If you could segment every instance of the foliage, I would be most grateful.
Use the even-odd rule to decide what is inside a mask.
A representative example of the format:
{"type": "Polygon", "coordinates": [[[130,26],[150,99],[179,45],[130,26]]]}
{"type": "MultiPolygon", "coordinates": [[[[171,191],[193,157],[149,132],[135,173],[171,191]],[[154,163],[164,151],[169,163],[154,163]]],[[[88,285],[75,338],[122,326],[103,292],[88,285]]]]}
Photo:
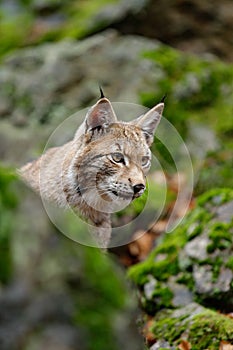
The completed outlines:
{"type": "Polygon", "coordinates": [[[129,276],[138,286],[143,286],[148,279],[148,275],[150,274],[160,281],[166,281],[170,275],[174,275],[179,272],[178,261],[178,252],[181,247],[183,247],[187,240],[186,232],[179,228],[177,228],[175,233],[170,233],[165,235],[164,238],[151,254],[147,258],[145,261],[137,265],[132,266],[129,271],[129,276]]]}
{"type": "Polygon", "coordinates": [[[0,282],[6,283],[10,280],[12,272],[12,266],[11,243],[11,236],[14,222],[13,211],[17,204],[17,199],[12,187],[13,183],[16,178],[15,174],[9,169],[0,166],[0,282]]]}
{"type": "Polygon", "coordinates": [[[26,42],[25,41],[30,32],[31,27],[32,23],[32,16],[26,13],[17,15],[10,17],[5,17],[3,13],[0,12],[0,35],[1,39],[0,52],[0,57],[6,53],[14,49],[15,48],[23,46],[26,42]]]}
{"type": "Polygon", "coordinates": [[[17,8],[14,13],[8,12],[0,5],[0,35],[1,39],[0,52],[0,57],[13,49],[29,45],[36,45],[42,42],[55,41],[65,38],[73,38],[80,39],[95,32],[105,24],[95,20],[96,14],[105,6],[116,2],[116,0],[93,0],[77,1],[68,0],[64,1],[56,0],[51,0],[47,2],[42,1],[40,6],[36,5],[36,1],[30,0],[22,0],[17,4],[17,8]],[[45,23],[40,25],[40,11],[44,12],[45,23]]]}
{"type": "Polygon", "coordinates": [[[141,93],[141,102],[151,108],[161,97],[161,90],[167,96],[165,113],[167,118],[176,126],[184,137],[186,133],[187,122],[190,118],[201,121],[207,122],[220,132],[229,132],[233,129],[232,110],[232,102],[233,91],[232,87],[233,77],[233,66],[225,64],[217,59],[200,58],[182,53],[164,45],[160,45],[156,50],[150,52],[144,53],[144,57],[153,61],[155,66],[158,65],[164,73],[161,77],[158,86],[156,90],[141,93]]]}
{"type": "MultiPolygon", "coordinates": [[[[64,9],[66,14],[69,19],[65,25],[61,30],[59,34],[59,38],[68,37],[81,38],[94,32],[101,28],[103,24],[93,22],[93,18],[100,9],[108,4],[116,2],[115,0],[94,0],[96,1],[90,0],[84,1],[76,1],[68,7],[68,10],[64,9]]],[[[46,40],[46,35],[45,38],[46,40]]]]}
{"type": "Polygon", "coordinates": [[[230,140],[222,146],[224,149],[220,151],[210,152],[204,161],[198,177],[198,181],[195,188],[195,193],[200,194],[206,191],[211,187],[224,187],[233,188],[233,176],[232,178],[233,161],[231,145],[229,144],[230,140]]]}
{"type": "Polygon", "coordinates": [[[79,292],[74,292],[73,297],[76,302],[76,309],[74,318],[75,324],[82,327],[86,327],[88,334],[88,350],[100,349],[105,350],[118,348],[114,340],[114,330],[113,326],[115,317],[120,310],[123,310],[126,300],[125,287],[121,277],[115,266],[111,260],[97,249],[84,247],[82,250],[84,254],[83,259],[82,273],[84,277],[79,287],[79,292]]]}
{"type": "MultiPolygon", "coordinates": [[[[207,156],[200,171],[196,192],[198,194],[202,193],[212,187],[232,187],[233,183],[231,174],[232,170],[232,155],[233,145],[232,141],[233,125],[233,107],[232,103],[233,97],[233,65],[224,63],[212,57],[205,57],[201,58],[193,55],[188,55],[171,48],[165,45],[160,45],[154,50],[143,54],[143,56],[152,61],[155,67],[159,68],[163,72],[160,76],[157,86],[152,90],[140,92],[141,103],[148,107],[152,107],[160,100],[162,95],[166,93],[165,108],[164,115],[177,129],[184,139],[188,140],[190,127],[190,121],[199,123],[207,126],[214,131],[220,140],[220,145],[217,151],[207,156]]],[[[154,151],[157,155],[164,168],[169,172],[168,163],[174,168],[174,162],[171,158],[165,146],[155,138],[154,146],[154,151]]]]}

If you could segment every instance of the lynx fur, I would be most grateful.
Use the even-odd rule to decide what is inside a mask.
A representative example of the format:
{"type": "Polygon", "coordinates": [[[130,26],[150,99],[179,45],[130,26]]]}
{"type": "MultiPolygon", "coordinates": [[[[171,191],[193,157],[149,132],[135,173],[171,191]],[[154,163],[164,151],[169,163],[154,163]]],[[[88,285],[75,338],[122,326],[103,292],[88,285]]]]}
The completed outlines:
{"type": "Polygon", "coordinates": [[[81,214],[94,228],[94,236],[98,245],[102,247],[107,247],[111,237],[111,213],[123,203],[130,202],[143,194],[146,184],[146,175],[150,169],[151,156],[150,147],[153,141],[154,134],[162,115],[164,104],[160,103],[154,107],[145,114],[130,122],[118,121],[110,101],[102,95],[97,102],[88,112],[83,123],[77,130],[73,140],[59,147],[51,148],[38,159],[23,166],[19,171],[24,181],[28,184],[46,200],[65,208],[70,207],[81,214]]]}

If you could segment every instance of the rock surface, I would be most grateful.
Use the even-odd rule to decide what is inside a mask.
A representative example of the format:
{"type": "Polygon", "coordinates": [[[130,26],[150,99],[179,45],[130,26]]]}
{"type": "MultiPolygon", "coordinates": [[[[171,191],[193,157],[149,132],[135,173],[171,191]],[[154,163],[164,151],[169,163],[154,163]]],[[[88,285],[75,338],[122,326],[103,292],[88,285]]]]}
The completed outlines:
{"type": "Polygon", "coordinates": [[[213,54],[227,60],[233,60],[232,47],[232,17],[233,10],[231,0],[218,1],[214,0],[203,3],[201,0],[181,0],[177,1],[165,0],[161,3],[150,0],[104,0],[78,3],[68,0],[64,2],[58,1],[31,0],[30,2],[20,2],[3,0],[0,5],[0,10],[6,17],[6,22],[3,26],[4,39],[1,43],[0,54],[18,45],[37,44],[47,40],[58,40],[65,37],[83,38],[102,31],[107,28],[117,28],[121,33],[138,35],[157,39],[176,48],[192,52],[213,54]],[[17,28],[24,23],[23,27],[17,28]]]}
{"type": "Polygon", "coordinates": [[[159,4],[152,0],[141,1],[135,0],[129,1],[122,1],[117,4],[114,4],[105,8],[98,13],[94,19],[94,21],[116,28],[121,32],[125,34],[137,34],[152,38],[158,39],[165,43],[183,50],[198,53],[211,53],[220,57],[232,61],[233,59],[232,48],[233,14],[233,6],[231,0],[204,2],[200,0],[178,1],[166,0],[159,4]]]}
{"type": "Polygon", "coordinates": [[[117,101],[131,103],[140,103],[139,93],[149,87],[157,88],[157,82],[161,77],[162,71],[160,67],[156,68],[150,60],[142,57],[142,52],[156,49],[160,44],[156,41],[134,36],[120,37],[113,30],[81,41],[64,41],[54,44],[46,44],[32,48],[24,49],[8,56],[0,68],[1,132],[0,130],[1,158],[9,163],[22,164],[38,154],[50,135],[59,124],[73,113],[96,102],[99,95],[99,83],[103,88],[106,94],[112,102],[117,101]]]}
{"type": "Polygon", "coordinates": [[[158,42],[134,36],[120,37],[113,30],[81,41],[63,41],[56,44],[45,44],[39,47],[22,50],[7,57],[0,71],[1,95],[1,118],[10,118],[13,123],[20,126],[29,123],[36,119],[44,123],[55,117],[61,120],[71,113],[95,101],[98,96],[98,85],[108,86],[107,93],[114,100],[138,102],[138,94],[142,89],[156,84],[161,72],[159,68],[151,72],[152,64],[149,60],[141,58],[142,52],[158,48],[158,42]],[[17,110],[13,110],[15,102],[17,102],[17,110]]]}
{"type": "Polygon", "coordinates": [[[233,338],[233,334],[232,330],[233,324],[233,320],[218,313],[203,307],[195,303],[191,303],[183,308],[174,310],[162,310],[156,315],[154,320],[153,329],[155,336],[161,339],[153,345],[152,350],[160,348],[156,345],[164,344],[164,349],[184,349],[203,350],[207,349],[214,350],[219,350],[222,340],[227,344],[232,344],[233,338]]]}
{"type": "MultiPolygon", "coordinates": [[[[216,342],[209,340],[208,344],[201,345],[202,337],[199,332],[195,339],[189,335],[188,325],[180,324],[178,320],[183,312],[187,312],[187,319],[191,322],[192,314],[188,309],[198,310],[198,314],[210,313],[211,319],[218,324],[218,313],[213,314],[202,306],[226,313],[230,313],[233,308],[233,215],[232,207],[233,203],[233,189],[214,189],[204,194],[197,199],[197,205],[174,232],[166,234],[149,257],[143,263],[133,266],[130,270],[129,275],[139,287],[141,291],[141,302],[147,313],[155,317],[155,325],[154,330],[155,338],[161,341],[169,341],[169,337],[162,334],[167,326],[169,330],[169,316],[160,324],[160,314],[166,316],[166,312],[171,313],[176,331],[180,332],[178,340],[185,339],[191,342],[192,348],[200,350],[209,349],[219,349],[220,340],[233,341],[232,321],[221,314],[222,322],[229,322],[230,332],[221,337],[216,334],[216,342]],[[193,307],[192,302],[200,303],[193,307]],[[172,309],[177,311],[162,311],[172,309]]],[[[170,338],[170,346],[178,345],[177,340],[170,338]]],[[[211,326],[206,316],[206,327],[211,326]]]]}
{"type": "MultiPolygon", "coordinates": [[[[211,63],[197,61],[197,70],[200,74],[195,75],[199,85],[198,92],[192,90],[192,82],[186,79],[190,72],[182,69],[183,65],[180,54],[162,46],[158,41],[137,36],[120,36],[114,31],[108,31],[80,41],[68,40],[20,50],[7,56],[0,68],[0,98],[1,104],[0,113],[1,117],[0,121],[1,129],[0,133],[1,159],[19,165],[35,157],[40,153],[49,136],[59,124],[73,113],[94,103],[98,97],[98,84],[102,85],[108,97],[113,101],[151,105],[158,103],[165,91],[163,85],[169,94],[169,102],[166,108],[166,117],[177,126],[187,129],[187,117],[184,121],[183,116],[187,101],[192,97],[197,100],[202,97],[207,84],[215,85],[214,97],[217,93],[222,96],[223,83],[219,80],[215,82],[215,77],[218,72],[211,63]],[[184,103],[182,93],[178,94],[179,86],[188,94],[184,103]],[[180,78],[171,86],[173,75],[180,78]],[[208,76],[206,76],[206,65],[210,65],[208,76]],[[171,62],[163,61],[165,55],[171,62]],[[154,52],[146,56],[146,52],[154,52]],[[175,68],[173,72],[170,67],[175,68]],[[183,73],[180,75],[181,68],[183,73]]],[[[207,130],[200,125],[195,137],[195,126],[190,126],[192,132],[189,136],[191,145],[190,150],[194,150],[193,157],[198,159],[204,157],[206,151],[215,149],[219,146],[214,134],[208,129],[208,139],[213,141],[203,143],[207,130]],[[202,143],[201,149],[193,146],[202,143]]],[[[226,100],[226,106],[231,98],[231,92],[223,95],[226,100]]],[[[208,103],[214,99],[210,96],[204,96],[208,103]]],[[[192,67],[192,62],[187,59],[186,67],[192,67]]],[[[228,82],[225,78],[224,86],[228,88],[228,82]]],[[[230,76],[227,71],[222,78],[226,75],[230,76]]]]}

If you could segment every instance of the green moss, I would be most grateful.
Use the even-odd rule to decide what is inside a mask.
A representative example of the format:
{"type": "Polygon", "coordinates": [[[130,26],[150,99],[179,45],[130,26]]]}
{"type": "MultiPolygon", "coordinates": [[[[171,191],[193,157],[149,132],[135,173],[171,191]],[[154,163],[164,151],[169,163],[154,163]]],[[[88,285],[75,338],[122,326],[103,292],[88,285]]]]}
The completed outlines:
{"type": "Polygon", "coordinates": [[[12,187],[14,180],[15,182],[16,176],[10,169],[4,168],[0,166],[0,282],[5,283],[9,282],[12,274],[13,264],[11,249],[11,236],[13,228],[14,221],[13,212],[12,210],[16,207],[17,201],[15,193],[12,187]]]}
{"type": "Polygon", "coordinates": [[[219,276],[219,274],[224,263],[222,258],[220,257],[216,257],[213,262],[213,259],[210,264],[212,265],[213,278],[213,282],[216,282],[219,276]]]}
{"type": "Polygon", "coordinates": [[[227,261],[225,266],[231,269],[232,271],[233,269],[233,256],[229,257],[229,259],[227,261]]]}
{"type": "Polygon", "coordinates": [[[190,272],[182,271],[182,273],[180,273],[177,277],[177,281],[176,279],[177,283],[179,283],[184,285],[190,290],[194,290],[195,284],[195,283],[192,276],[190,272]]]}
{"type": "MultiPolygon", "coordinates": [[[[203,108],[211,108],[215,105],[221,105],[222,98],[224,99],[230,97],[232,94],[233,66],[225,64],[217,60],[210,60],[200,59],[197,57],[189,55],[185,55],[165,45],[161,45],[155,50],[150,52],[146,52],[143,56],[151,60],[163,70],[164,74],[159,83],[160,91],[153,95],[157,91],[145,93],[141,95],[143,101],[150,107],[156,102],[150,99],[155,99],[157,94],[163,91],[170,97],[167,102],[168,108],[166,112],[168,118],[174,120],[174,124],[183,117],[187,116],[187,112],[195,109],[199,110],[203,108]],[[176,109],[183,112],[177,120],[174,115],[176,112],[176,109]],[[222,91],[224,85],[225,92],[222,91]]],[[[230,109],[228,105],[227,111],[230,109]]]]}
{"type": "Polygon", "coordinates": [[[74,290],[73,299],[76,303],[74,319],[75,324],[82,327],[85,327],[89,341],[87,346],[88,350],[102,349],[100,350],[116,349],[117,347],[114,341],[114,328],[113,330],[114,318],[118,312],[124,308],[127,296],[126,293],[126,288],[120,272],[109,258],[100,252],[98,249],[86,247],[82,247],[83,254],[82,265],[81,269],[83,274],[82,283],[80,284],[78,293],[74,290]]]}
{"type": "Polygon", "coordinates": [[[105,6],[107,5],[116,3],[116,0],[100,0],[96,1],[90,0],[86,0],[84,1],[76,2],[69,7],[66,12],[69,17],[69,20],[62,30],[60,37],[68,37],[81,38],[87,35],[92,33],[101,28],[106,24],[102,23],[97,23],[94,25],[92,20],[97,13],[105,6]]]}
{"type": "Polygon", "coordinates": [[[179,271],[178,257],[178,253],[179,249],[185,245],[187,238],[186,233],[179,229],[174,232],[165,235],[163,240],[147,259],[147,260],[139,264],[132,267],[128,272],[129,276],[137,285],[141,286],[147,282],[147,275],[152,275],[159,281],[165,281],[172,275],[176,275],[179,271]]]}
{"type": "Polygon", "coordinates": [[[153,313],[157,310],[163,309],[164,307],[167,308],[172,307],[172,303],[173,295],[172,291],[163,283],[158,283],[154,292],[152,296],[153,304],[154,308],[153,309],[153,313]]]}
{"type": "Polygon", "coordinates": [[[166,310],[157,314],[152,329],[157,339],[162,339],[168,341],[171,346],[178,346],[183,338],[185,339],[190,343],[193,350],[218,350],[221,341],[224,340],[231,343],[233,339],[233,323],[232,319],[213,311],[202,308],[196,315],[195,312],[194,307],[191,311],[187,309],[187,313],[184,313],[177,317],[177,313],[171,310],[166,310]]]}
{"type": "Polygon", "coordinates": [[[232,246],[232,232],[229,231],[233,228],[231,224],[223,223],[214,223],[212,227],[210,229],[209,237],[211,241],[206,250],[210,253],[214,252],[217,249],[223,250],[232,246]]]}
{"type": "MultiPolygon", "coordinates": [[[[211,187],[215,187],[217,188],[224,187],[233,188],[233,179],[232,175],[233,163],[233,159],[232,155],[233,143],[230,147],[229,142],[224,142],[221,149],[215,152],[210,152],[207,156],[200,171],[198,182],[195,188],[195,193],[198,194],[202,193],[209,189],[211,183],[211,187]]],[[[222,118],[229,120],[227,118],[222,118]]]]}
{"type": "Polygon", "coordinates": [[[187,241],[187,236],[186,232],[178,227],[176,230],[170,233],[165,234],[164,238],[163,236],[163,241],[159,244],[154,253],[153,252],[151,256],[165,253],[169,254],[172,254],[177,253],[178,250],[184,246],[187,241]]]}
{"type": "MultiPolygon", "coordinates": [[[[160,101],[162,95],[166,94],[167,96],[164,115],[177,129],[183,138],[187,137],[190,126],[189,121],[196,122],[203,124],[216,132],[220,140],[226,145],[225,152],[229,154],[230,160],[233,148],[232,137],[233,126],[232,109],[233,87],[233,65],[223,63],[219,60],[201,59],[193,55],[185,55],[165,45],[161,45],[153,51],[144,53],[143,56],[153,61],[155,71],[159,67],[162,73],[154,89],[147,90],[142,91],[140,95],[141,103],[150,108],[160,101]]],[[[158,143],[157,147],[158,157],[165,169],[169,170],[164,163],[164,154],[170,166],[174,167],[172,159],[166,154],[167,152],[164,146],[158,143]]],[[[213,176],[213,181],[208,181],[205,189],[218,186],[222,186],[223,182],[215,183],[218,178],[213,176]]],[[[229,175],[232,168],[229,160],[229,165],[226,169],[227,175],[219,168],[220,178],[225,178],[229,175]]],[[[224,183],[230,187],[232,176],[228,176],[228,181],[224,183]]],[[[200,188],[202,177],[200,177],[199,188],[200,188]]],[[[213,166],[213,172],[217,171],[213,166]]],[[[206,167],[207,172],[210,167],[206,167]]]]}
{"type": "Polygon", "coordinates": [[[197,204],[205,208],[210,205],[219,206],[224,203],[229,201],[233,200],[233,189],[227,188],[215,188],[205,193],[198,198],[197,204]]]}
{"type": "Polygon", "coordinates": [[[148,283],[148,275],[151,274],[153,266],[153,262],[148,259],[150,258],[147,258],[147,260],[139,264],[137,264],[131,267],[128,271],[128,276],[133,282],[139,286],[143,286],[147,281],[148,283]]]}
{"type": "Polygon", "coordinates": [[[171,308],[173,307],[172,303],[173,295],[172,291],[163,283],[158,282],[154,291],[150,299],[148,299],[142,295],[140,300],[141,304],[141,305],[148,315],[153,315],[158,311],[165,308],[171,308]]]}
{"type": "Polygon", "coordinates": [[[64,1],[54,1],[53,5],[51,0],[49,4],[52,15],[62,17],[62,21],[55,26],[44,26],[42,31],[34,31],[34,27],[36,23],[36,13],[34,10],[30,0],[24,0],[20,2],[18,11],[19,15],[12,14],[0,9],[0,35],[1,39],[0,56],[19,47],[30,45],[36,45],[43,42],[56,41],[66,38],[75,38],[79,39],[96,32],[102,28],[106,27],[107,23],[100,22],[95,19],[96,14],[107,5],[116,3],[118,0],[106,0],[64,1]]]}
{"type": "Polygon", "coordinates": [[[0,13],[0,35],[1,39],[0,52],[0,56],[1,56],[17,47],[22,47],[25,43],[25,39],[29,34],[31,29],[32,21],[32,17],[30,14],[26,13],[15,16],[9,17],[4,15],[0,13]]]}
{"type": "Polygon", "coordinates": [[[225,316],[210,310],[206,310],[205,312],[199,314],[194,317],[189,329],[189,341],[192,345],[192,349],[195,350],[209,349],[210,350],[218,350],[220,345],[220,341],[224,340],[230,343],[233,341],[233,321],[225,316]]]}
{"type": "MultiPolygon", "coordinates": [[[[144,291],[144,284],[150,280],[148,276],[152,275],[158,282],[154,288],[154,295],[162,295],[159,283],[163,283],[163,288],[166,287],[166,281],[170,281],[175,279],[176,283],[183,284],[193,292],[195,300],[203,300],[209,297],[216,300],[223,299],[223,292],[214,288],[214,283],[218,281],[219,274],[223,267],[228,267],[232,268],[233,264],[231,259],[227,259],[227,254],[229,255],[233,247],[232,230],[232,223],[224,223],[216,221],[216,217],[215,212],[217,207],[222,205],[228,201],[232,200],[233,191],[230,189],[214,189],[204,194],[198,198],[196,207],[191,211],[180,225],[171,233],[165,234],[161,239],[157,246],[145,261],[130,268],[128,274],[131,279],[140,287],[140,290],[144,291]],[[193,264],[202,267],[208,266],[212,275],[213,291],[206,294],[202,295],[197,294],[196,289],[196,284],[193,272],[193,264]],[[200,235],[208,236],[209,242],[207,249],[207,256],[198,258],[189,256],[185,249],[185,245],[191,242],[200,235]]],[[[145,305],[146,310],[158,310],[172,303],[171,297],[168,292],[168,300],[162,298],[144,301],[143,306],[145,305]]]]}
{"type": "Polygon", "coordinates": [[[201,206],[197,206],[196,208],[187,215],[185,221],[183,222],[182,229],[187,233],[188,239],[189,241],[193,239],[197,236],[201,234],[206,226],[206,224],[210,221],[213,216],[213,214],[209,212],[201,206]]]}
{"type": "Polygon", "coordinates": [[[162,339],[167,341],[171,344],[177,345],[181,339],[182,334],[184,333],[187,328],[187,315],[183,315],[178,317],[174,317],[173,314],[173,310],[164,310],[158,313],[157,314],[154,323],[152,327],[152,330],[155,335],[157,339],[162,339]]]}

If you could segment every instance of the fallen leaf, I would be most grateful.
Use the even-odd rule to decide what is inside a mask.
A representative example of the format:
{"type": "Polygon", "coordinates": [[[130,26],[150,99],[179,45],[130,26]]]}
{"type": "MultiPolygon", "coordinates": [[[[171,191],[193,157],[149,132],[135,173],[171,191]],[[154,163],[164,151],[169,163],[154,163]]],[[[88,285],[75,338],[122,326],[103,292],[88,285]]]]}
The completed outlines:
{"type": "Polygon", "coordinates": [[[185,173],[183,173],[179,172],[181,173],[176,173],[171,176],[168,176],[168,185],[169,189],[170,189],[175,192],[179,192],[180,188],[184,188],[187,184],[187,177],[185,173]]]}
{"type": "Polygon", "coordinates": [[[156,339],[155,335],[151,330],[152,327],[154,323],[153,319],[149,320],[148,320],[144,326],[143,331],[143,336],[145,337],[147,345],[151,345],[150,346],[154,344],[156,339]]]}
{"type": "Polygon", "coordinates": [[[182,340],[178,347],[178,349],[183,350],[190,350],[191,349],[191,345],[188,341],[184,340],[182,340]]]}
{"type": "Polygon", "coordinates": [[[168,222],[168,220],[160,220],[156,222],[152,225],[151,226],[150,231],[152,231],[154,233],[159,234],[157,235],[164,233],[165,230],[168,222]]]}
{"type": "Polygon", "coordinates": [[[153,246],[154,237],[152,234],[146,233],[143,231],[137,231],[134,235],[133,237],[134,241],[129,244],[129,251],[132,256],[137,256],[138,260],[140,261],[145,259],[151,250],[153,246]]]}

